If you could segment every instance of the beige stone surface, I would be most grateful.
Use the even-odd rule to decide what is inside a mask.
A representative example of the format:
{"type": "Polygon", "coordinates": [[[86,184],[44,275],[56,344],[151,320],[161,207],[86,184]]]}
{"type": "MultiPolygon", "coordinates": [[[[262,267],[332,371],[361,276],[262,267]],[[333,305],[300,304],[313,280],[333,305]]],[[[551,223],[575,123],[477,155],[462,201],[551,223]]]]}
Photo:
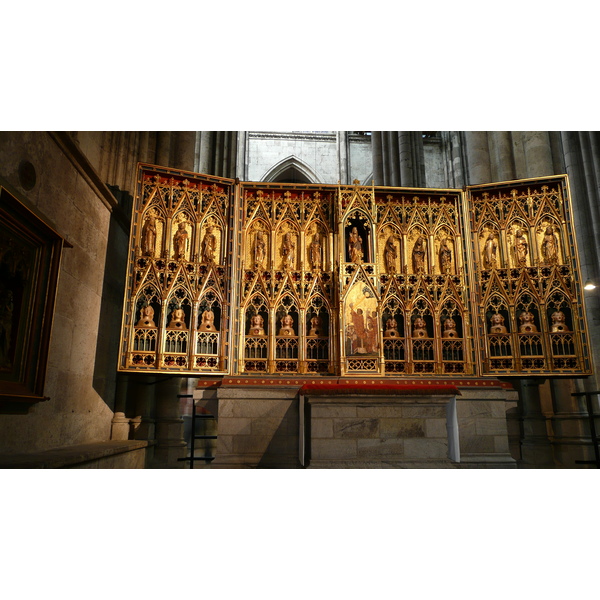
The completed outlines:
{"type": "Polygon", "coordinates": [[[361,439],[357,440],[357,454],[359,458],[396,458],[401,459],[404,455],[404,439],[361,439]]]}
{"type": "Polygon", "coordinates": [[[250,435],[252,432],[252,419],[248,418],[226,418],[220,417],[218,425],[218,435],[250,435]]]}
{"type": "Polygon", "coordinates": [[[333,419],[326,419],[320,418],[318,419],[312,419],[310,429],[312,438],[333,438],[333,419]]]}
{"type": "Polygon", "coordinates": [[[380,430],[382,438],[394,437],[401,438],[416,438],[425,437],[425,419],[409,418],[380,418],[380,430]]]}
{"type": "Polygon", "coordinates": [[[438,440],[422,439],[413,439],[404,439],[404,457],[409,458],[420,459],[447,458],[448,452],[448,447],[446,442],[438,440]]]}
{"type": "Polygon", "coordinates": [[[356,458],[357,454],[357,444],[356,440],[340,439],[327,440],[321,439],[316,439],[311,441],[311,449],[312,453],[311,458],[316,460],[323,459],[347,459],[356,458]]]}
{"type": "Polygon", "coordinates": [[[506,418],[481,418],[476,421],[476,430],[479,435],[498,435],[507,433],[506,418]]]}
{"type": "Polygon", "coordinates": [[[429,418],[433,417],[444,418],[446,417],[446,408],[445,404],[440,406],[406,406],[402,408],[402,415],[406,418],[429,418]]]}
{"type": "Polygon", "coordinates": [[[440,438],[447,439],[448,434],[447,429],[447,423],[446,419],[427,419],[425,422],[425,427],[426,437],[431,438],[440,438]]]}
{"type": "Polygon", "coordinates": [[[379,431],[379,424],[377,419],[366,419],[333,419],[334,433],[334,438],[373,438],[378,437],[379,431]]]}
{"type": "Polygon", "coordinates": [[[351,417],[357,417],[357,406],[347,405],[326,404],[328,405],[315,405],[311,406],[311,414],[312,418],[351,417]]]}

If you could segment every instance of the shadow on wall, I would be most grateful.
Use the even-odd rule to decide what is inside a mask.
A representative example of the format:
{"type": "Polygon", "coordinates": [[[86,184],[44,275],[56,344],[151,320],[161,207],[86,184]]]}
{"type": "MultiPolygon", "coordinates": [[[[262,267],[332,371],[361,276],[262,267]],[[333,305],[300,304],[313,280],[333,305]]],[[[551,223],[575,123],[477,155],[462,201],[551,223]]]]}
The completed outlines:
{"type": "Polygon", "coordinates": [[[104,276],[98,327],[98,332],[93,379],[93,388],[99,394],[110,409],[114,411],[117,370],[119,356],[120,336],[125,280],[126,280],[127,256],[129,241],[129,231],[132,197],[127,193],[111,187],[111,190],[119,202],[119,207],[111,213],[105,261],[104,276]]]}
{"type": "Polygon", "coordinates": [[[298,406],[297,402],[292,402],[286,412],[276,430],[272,433],[272,437],[258,465],[258,468],[296,468],[301,467],[299,457],[299,419],[298,406]]]}

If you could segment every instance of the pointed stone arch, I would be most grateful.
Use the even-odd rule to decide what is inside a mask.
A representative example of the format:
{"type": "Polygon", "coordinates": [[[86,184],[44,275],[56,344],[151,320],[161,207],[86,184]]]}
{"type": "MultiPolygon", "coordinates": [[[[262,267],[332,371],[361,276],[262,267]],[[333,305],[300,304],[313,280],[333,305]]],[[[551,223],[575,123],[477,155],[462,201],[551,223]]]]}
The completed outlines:
{"type": "Polygon", "coordinates": [[[294,155],[290,155],[273,166],[265,173],[261,176],[261,181],[266,182],[279,182],[290,181],[300,183],[323,183],[322,178],[310,166],[294,155]]]}

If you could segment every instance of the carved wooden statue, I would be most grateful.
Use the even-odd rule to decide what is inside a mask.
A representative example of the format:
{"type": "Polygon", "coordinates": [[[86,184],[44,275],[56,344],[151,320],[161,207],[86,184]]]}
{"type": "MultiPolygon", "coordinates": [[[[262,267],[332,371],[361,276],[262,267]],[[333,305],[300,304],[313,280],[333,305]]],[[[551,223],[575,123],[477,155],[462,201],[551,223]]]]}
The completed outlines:
{"type": "Polygon", "coordinates": [[[526,311],[520,314],[519,320],[521,324],[519,329],[520,333],[533,333],[538,331],[537,327],[534,322],[534,316],[530,311],[526,311]]]}
{"type": "Polygon", "coordinates": [[[421,235],[417,240],[413,248],[412,254],[413,274],[422,273],[426,271],[426,238],[421,235]]]}
{"type": "Polygon", "coordinates": [[[349,237],[348,246],[350,261],[354,263],[359,264],[362,262],[364,254],[363,255],[362,239],[358,232],[357,227],[353,227],[349,237]]]}
{"type": "Polygon", "coordinates": [[[170,321],[167,327],[169,329],[178,329],[183,330],[187,329],[185,321],[185,312],[181,307],[177,307],[172,311],[170,321]]]}
{"type": "Polygon", "coordinates": [[[490,232],[486,241],[485,242],[483,252],[483,265],[485,269],[493,269],[497,267],[497,254],[498,242],[496,236],[494,232],[490,232]]]}
{"type": "Polygon", "coordinates": [[[456,326],[456,322],[450,317],[444,321],[442,335],[443,338],[457,338],[458,334],[456,326]]]}
{"type": "Polygon", "coordinates": [[[505,334],[509,332],[504,324],[504,317],[500,313],[496,313],[491,316],[490,321],[491,326],[490,329],[490,333],[495,334],[505,334]]]}
{"type": "Polygon", "coordinates": [[[257,314],[252,316],[250,322],[250,326],[248,335],[253,336],[265,335],[264,324],[263,317],[257,314]]]}
{"type": "Polygon", "coordinates": [[[309,336],[322,336],[322,323],[319,317],[315,315],[310,319],[310,323],[309,336]]]}
{"type": "Polygon", "coordinates": [[[215,262],[215,254],[217,246],[217,240],[215,234],[213,233],[214,229],[214,226],[209,226],[203,239],[201,245],[201,262],[210,264],[215,262]]]}
{"type": "Polygon", "coordinates": [[[254,265],[256,268],[265,269],[266,253],[266,243],[264,237],[263,231],[257,231],[253,251],[254,265]]]}
{"type": "Polygon", "coordinates": [[[216,332],[217,330],[214,324],[215,315],[213,311],[209,309],[209,310],[204,311],[201,317],[201,322],[199,327],[199,331],[204,332],[216,332]]]}
{"type": "Polygon", "coordinates": [[[185,226],[185,222],[180,222],[176,231],[173,238],[173,244],[174,252],[173,257],[176,259],[181,259],[185,258],[185,253],[187,248],[188,234],[185,226]]]}
{"type": "Polygon", "coordinates": [[[283,237],[282,248],[281,250],[283,258],[284,268],[287,269],[295,269],[296,258],[296,244],[293,236],[291,232],[286,232],[283,237]]]}
{"type": "Polygon", "coordinates": [[[322,250],[321,246],[319,233],[315,233],[315,234],[309,248],[309,259],[312,269],[316,270],[320,270],[322,267],[322,250]]]}
{"type": "Polygon", "coordinates": [[[527,266],[528,242],[521,228],[516,231],[514,244],[515,260],[517,267],[523,267],[527,266]]]}
{"type": "Polygon", "coordinates": [[[551,316],[551,332],[555,333],[562,332],[568,332],[570,331],[566,323],[566,315],[561,311],[559,310],[554,312],[551,316]]]}
{"type": "Polygon", "coordinates": [[[398,327],[397,322],[393,317],[387,319],[384,333],[384,337],[400,337],[400,334],[397,328],[398,327]]]}
{"type": "Polygon", "coordinates": [[[293,327],[294,323],[293,318],[288,312],[280,321],[281,325],[278,335],[281,336],[295,336],[295,332],[293,327]]]}
{"type": "Polygon", "coordinates": [[[452,254],[451,250],[448,246],[448,241],[445,237],[441,243],[439,251],[440,271],[444,274],[451,273],[452,269],[452,254]]]}
{"type": "Polygon", "coordinates": [[[386,272],[391,275],[396,274],[396,261],[398,254],[397,248],[394,242],[394,236],[390,235],[387,240],[385,245],[384,254],[386,272]]]}
{"type": "Polygon", "coordinates": [[[141,328],[155,328],[156,325],[153,319],[154,315],[154,309],[149,304],[141,309],[140,319],[136,325],[136,327],[141,328]]]}
{"type": "Polygon", "coordinates": [[[428,338],[429,336],[426,328],[426,324],[424,318],[418,317],[413,321],[413,325],[412,338],[428,338]]]}
{"type": "Polygon", "coordinates": [[[154,216],[149,216],[145,222],[142,231],[141,241],[142,253],[145,256],[154,256],[155,252],[157,231],[156,224],[156,220],[154,216]]]}
{"type": "Polygon", "coordinates": [[[545,264],[550,265],[558,263],[558,240],[554,232],[553,226],[547,226],[544,235],[542,243],[541,253],[545,264]]]}

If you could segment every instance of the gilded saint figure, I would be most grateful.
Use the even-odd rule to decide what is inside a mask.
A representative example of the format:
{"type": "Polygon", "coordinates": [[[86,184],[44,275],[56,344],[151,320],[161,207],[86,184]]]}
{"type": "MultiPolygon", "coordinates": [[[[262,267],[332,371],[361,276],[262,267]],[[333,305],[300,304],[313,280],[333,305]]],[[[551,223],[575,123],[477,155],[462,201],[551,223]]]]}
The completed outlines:
{"type": "Polygon", "coordinates": [[[538,331],[537,327],[534,322],[534,316],[530,311],[525,311],[520,315],[519,320],[521,324],[519,329],[520,333],[534,333],[538,331]]]}
{"type": "Polygon", "coordinates": [[[154,256],[155,252],[157,231],[156,224],[156,218],[153,216],[149,216],[146,220],[142,229],[142,240],[141,238],[142,254],[145,256],[154,256]]]}
{"type": "Polygon", "coordinates": [[[509,332],[504,324],[504,318],[502,314],[498,313],[494,313],[490,319],[490,333],[495,334],[505,334],[509,332]]]}
{"type": "Polygon", "coordinates": [[[281,250],[283,258],[284,269],[295,269],[295,256],[296,244],[293,236],[291,232],[286,232],[283,237],[282,248],[281,250]]]}
{"type": "Polygon", "coordinates": [[[217,330],[214,324],[215,315],[212,310],[208,309],[202,313],[200,326],[199,327],[199,331],[204,332],[216,332],[217,330]]]}
{"type": "Polygon", "coordinates": [[[417,338],[425,338],[429,337],[427,332],[425,320],[421,317],[417,317],[413,322],[413,326],[412,337],[417,338]]]}
{"type": "Polygon", "coordinates": [[[357,264],[361,264],[363,259],[363,241],[361,236],[359,235],[357,227],[353,227],[350,234],[348,242],[348,249],[350,261],[357,264]]]}
{"type": "Polygon", "coordinates": [[[151,305],[146,305],[141,309],[140,318],[135,327],[142,328],[155,328],[156,325],[153,319],[154,315],[154,310],[151,305]]]}
{"type": "Polygon", "coordinates": [[[497,254],[498,242],[495,234],[493,231],[489,233],[488,237],[485,242],[483,252],[483,265],[485,269],[492,269],[496,268],[497,264],[497,254]]]}
{"type": "Polygon", "coordinates": [[[172,311],[170,321],[167,327],[169,329],[180,329],[184,330],[188,328],[187,327],[185,321],[185,313],[183,309],[179,306],[172,311]]]}
{"type": "Polygon", "coordinates": [[[396,262],[398,254],[397,248],[394,242],[394,236],[393,234],[388,237],[385,245],[384,252],[384,256],[386,272],[391,275],[396,274],[396,262]]]}
{"type": "Polygon", "coordinates": [[[458,333],[456,327],[456,322],[449,316],[444,322],[443,327],[442,338],[458,338],[458,333]]]}
{"type": "Polygon", "coordinates": [[[176,259],[184,259],[186,250],[187,249],[188,233],[185,222],[180,222],[176,231],[173,238],[173,243],[174,253],[173,257],[176,259]]]}
{"type": "Polygon", "coordinates": [[[515,262],[517,267],[527,267],[528,242],[523,231],[520,227],[515,234],[514,246],[515,258],[515,262]]]}
{"type": "Polygon", "coordinates": [[[552,225],[546,226],[546,229],[543,238],[541,252],[545,265],[558,264],[558,240],[552,225]]]}
{"type": "Polygon", "coordinates": [[[309,259],[312,269],[316,270],[320,270],[322,267],[322,251],[319,232],[317,232],[313,237],[312,241],[309,247],[309,259]]]}
{"type": "Polygon", "coordinates": [[[558,310],[551,314],[551,332],[554,333],[565,332],[569,332],[569,328],[566,324],[566,316],[562,311],[558,310]]]}
{"type": "Polygon", "coordinates": [[[452,267],[452,253],[449,247],[447,238],[444,238],[441,242],[439,250],[439,255],[440,271],[444,274],[451,273],[452,267]]]}
{"type": "Polygon", "coordinates": [[[373,310],[370,316],[367,309],[366,312],[365,344],[366,353],[376,353],[378,348],[378,343],[377,339],[378,335],[377,322],[377,313],[373,310]]]}
{"type": "Polygon", "coordinates": [[[412,252],[413,274],[422,273],[426,271],[426,239],[424,235],[420,235],[416,241],[412,252]]]}
{"type": "Polygon", "coordinates": [[[364,347],[366,331],[365,326],[365,320],[363,312],[361,308],[354,310],[354,304],[350,303],[349,305],[352,322],[354,327],[354,331],[358,339],[358,346],[355,352],[363,354],[367,352],[364,347]]]}
{"type": "Polygon", "coordinates": [[[201,244],[201,262],[206,263],[215,263],[215,254],[217,246],[217,239],[214,233],[214,227],[210,225],[207,229],[201,244]]]}
{"type": "Polygon", "coordinates": [[[253,250],[254,266],[257,268],[265,269],[266,251],[266,243],[264,237],[264,233],[261,231],[257,231],[253,250]]]}
{"type": "Polygon", "coordinates": [[[310,320],[310,325],[309,336],[322,336],[322,326],[321,319],[315,315],[310,320]]]}
{"type": "Polygon", "coordinates": [[[387,319],[384,333],[384,337],[400,337],[400,333],[399,333],[396,319],[392,317],[387,319]]]}
{"type": "Polygon", "coordinates": [[[250,325],[248,335],[253,336],[265,335],[264,325],[264,321],[261,315],[257,314],[251,317],[250,321],[250,325]]]}
{"type": "Polygon", "coordinates": [[[280,336],[295,336],[295,332],[293,327],[294,323],[293,318],[288,312],[280,321],[281,327],[278,334],[280,336]]]}

